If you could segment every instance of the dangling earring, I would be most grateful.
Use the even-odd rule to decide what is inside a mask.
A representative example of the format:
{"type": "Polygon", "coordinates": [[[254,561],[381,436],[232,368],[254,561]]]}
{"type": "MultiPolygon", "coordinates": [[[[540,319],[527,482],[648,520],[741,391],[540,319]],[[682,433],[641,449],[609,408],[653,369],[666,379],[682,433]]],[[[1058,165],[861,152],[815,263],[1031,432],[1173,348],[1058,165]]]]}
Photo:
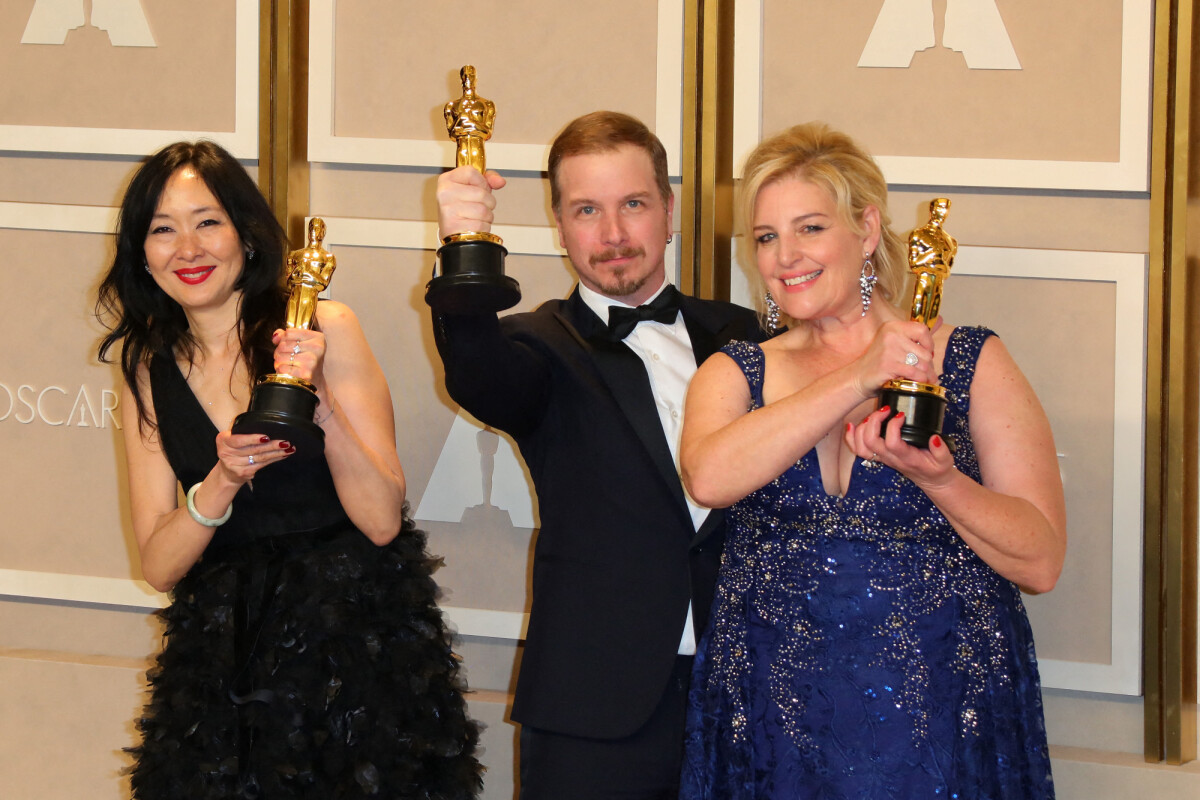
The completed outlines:
{"type": "Polygon", "coordinates": [[[765,302],[767,309],[767,324],[768,332],[773,333],[779,330],[780,326],[780,307],[772,295],[769,290],[765,294],[765,302]]]}
{"type": "Polygon", "coordinates": [[[860,273],[860,294],[862,306],[862,311],[861,316],[866,316],[871,305],[873,292],[877,281],[877,277],[875,269],[870,259],[870,255],[866,253],[860,273]]]}
{"type": "Polygon", "coordinates": [[[251,260],[255,257],[255,251],[252,247],[247,249],[246,254],[246,259],[251,260]]]}
{"type": "Polygon", "coordinates": [[[666,240],[666,244],[671,244],[673,240],[673,234],[668,234],[668,236],[666,240]]]}
{"type": "Polygon", "coordinates": [[[148,265],[148,261],[144,261],[144,268],[145,270],[148,274],[152,272],[151,271],[148,265]]]}

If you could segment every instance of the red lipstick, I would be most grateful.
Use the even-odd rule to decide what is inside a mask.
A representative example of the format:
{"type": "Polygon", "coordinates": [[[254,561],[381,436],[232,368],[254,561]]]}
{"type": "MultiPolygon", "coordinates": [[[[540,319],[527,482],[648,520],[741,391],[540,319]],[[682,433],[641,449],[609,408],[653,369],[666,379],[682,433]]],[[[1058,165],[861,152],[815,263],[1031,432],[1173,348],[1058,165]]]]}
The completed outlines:
{"type": "Polygon", "coordinates": [[[215,267],[209,267],[188,269],[184,270],[179,270],[175,272],[176,276],[185,283],[189,285],[197,285],[205,281],[212,273],[215,267]]]}

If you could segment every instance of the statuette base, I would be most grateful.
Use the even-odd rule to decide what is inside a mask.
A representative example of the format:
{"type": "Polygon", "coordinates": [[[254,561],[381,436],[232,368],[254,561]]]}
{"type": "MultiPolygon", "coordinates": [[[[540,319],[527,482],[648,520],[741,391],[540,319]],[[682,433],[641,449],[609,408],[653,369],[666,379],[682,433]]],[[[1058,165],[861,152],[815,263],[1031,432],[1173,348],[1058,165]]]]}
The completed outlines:
{"type": "Polygon", "coordinates": [[[900,432],[901,439],[915,447],[928,449],[930,437],[940,435],[947,401],[944,389],[939,386],[904,380],[892,380],[884,384],[881,390],[879,404],[890,407],[891,413],[881,426],[881,436],[886,436],[888,424],[899,412],[905,415],[900,432]]]}
{"type": "Polygon", "coordinates": [[[520,287],[516,280],[504,274],[504,260],[508,252],[502,245],[489,239],[452,236],[450,241],[438,250],[440,274],[428,282],[425,300],[438,313],[461,314],[495,313],[510,308],[518,303],[521,297],[520,287]]]}
{"type": "Polygon", "coordinates": [[[308,382],[285,375],[270,375],[260,381],[253,391],[249,410],[235,418],[232,428],[234,434],[258,433],[274,439],[287,441],[297,450],[290,458],[306,460],[321,456],[324,451],[324,431],[313,420],[319,402],[315,391],[308,382]]]}

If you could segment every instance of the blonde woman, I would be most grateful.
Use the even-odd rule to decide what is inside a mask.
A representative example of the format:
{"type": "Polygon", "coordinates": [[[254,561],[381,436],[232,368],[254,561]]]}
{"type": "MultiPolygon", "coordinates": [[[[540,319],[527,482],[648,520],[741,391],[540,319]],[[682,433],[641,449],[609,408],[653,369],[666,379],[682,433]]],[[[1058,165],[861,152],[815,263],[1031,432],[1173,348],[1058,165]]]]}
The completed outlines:
{"type": "Polygon", "coordinates": [[[747,162],[741,202],[747,246],[760,286],[789,330],[761,345],[734,342],[702,365],[690,386],[681,449],[682,478],[697,503],[728,508],[729,526],[709,631],[700,645],[691,690],[682,798],[1051,798],[1053,793],[1032,638],[1018,587],[1047,592],[1057,582],[1065,551],[1064,503],[1050,429],[1037,399],[999,339],[986,329],[941,325],[932,332],[892,305],[903,291],[904,244],[889,228],[885,180],[871,158],[843,134],[809,123],[762,142],[747,162]],[[879,386],[894,378],[941,384],[950,396],[943,433],[922,450],[902,442],[897,420],[880,431],[889,409],[875,410],[879,386]]]}

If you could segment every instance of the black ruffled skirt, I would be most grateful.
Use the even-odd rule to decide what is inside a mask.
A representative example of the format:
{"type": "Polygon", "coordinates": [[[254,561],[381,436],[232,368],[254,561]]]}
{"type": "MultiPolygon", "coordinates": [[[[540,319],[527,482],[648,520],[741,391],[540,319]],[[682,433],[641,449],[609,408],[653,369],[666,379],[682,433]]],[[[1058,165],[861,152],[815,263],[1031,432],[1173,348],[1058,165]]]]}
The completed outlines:
{"type": "Polygon", "coordinates": [[[425,553],[425,536],[407,519],[398,537],[380,549],[354,528],[275,538],[210,553],[175,587],[173,603],[159,614],[165,623],[165,647],[148,675],[152,696],[138,725],[143,737],[130,772],[134,799],[205,800],[220,798],[361,798],[453,800],[477,796],[481,769],[475,757],[479,726],[467,717],[457,662],[435,600],[434,561],[425,553]]]}

